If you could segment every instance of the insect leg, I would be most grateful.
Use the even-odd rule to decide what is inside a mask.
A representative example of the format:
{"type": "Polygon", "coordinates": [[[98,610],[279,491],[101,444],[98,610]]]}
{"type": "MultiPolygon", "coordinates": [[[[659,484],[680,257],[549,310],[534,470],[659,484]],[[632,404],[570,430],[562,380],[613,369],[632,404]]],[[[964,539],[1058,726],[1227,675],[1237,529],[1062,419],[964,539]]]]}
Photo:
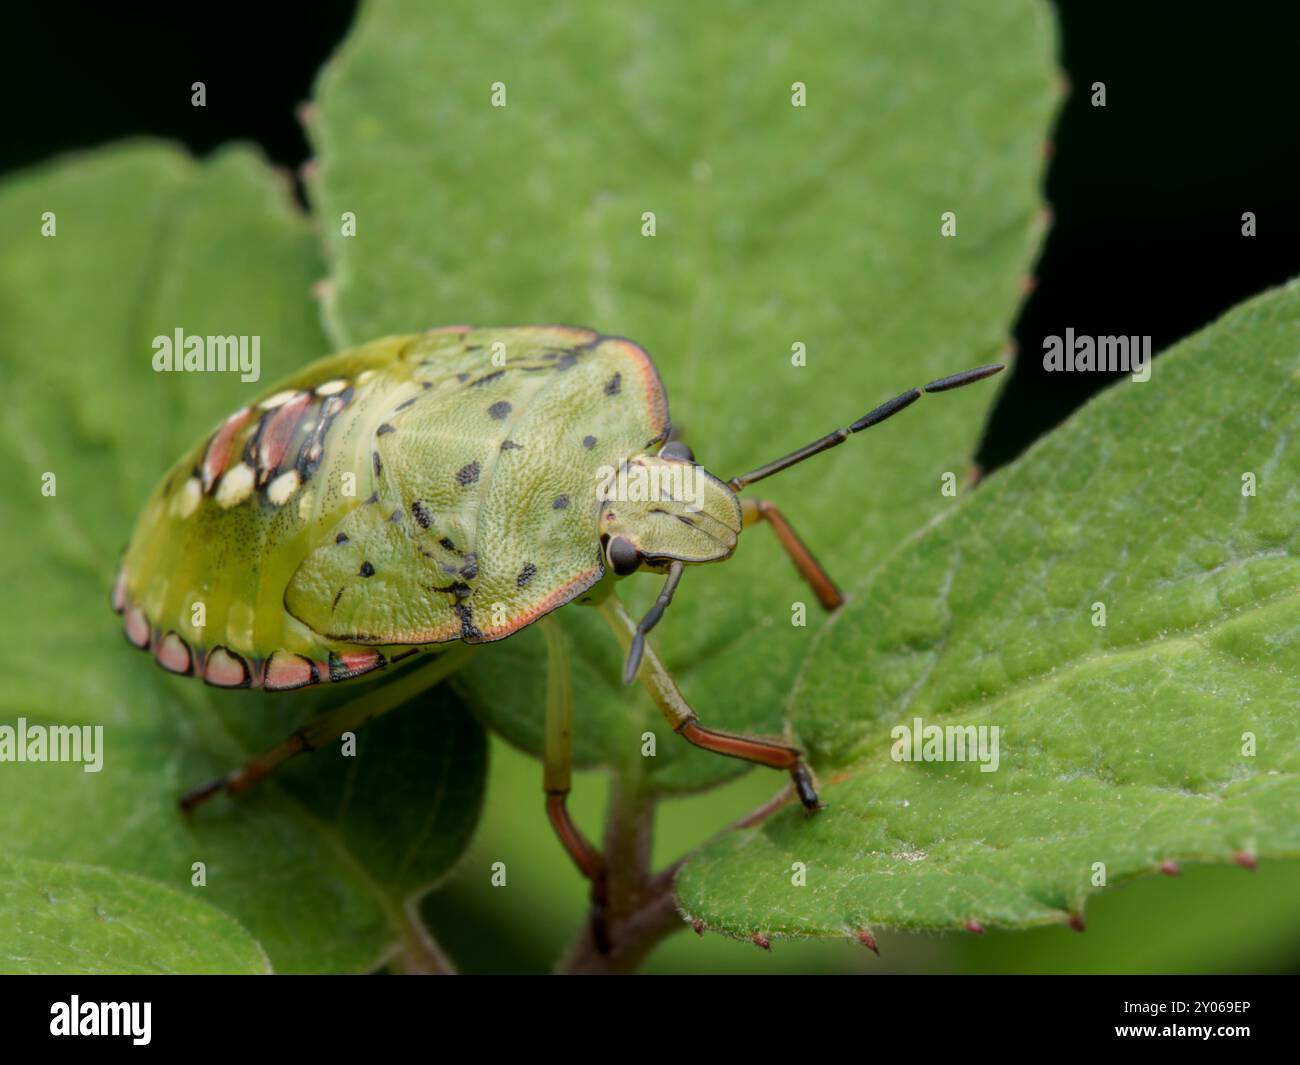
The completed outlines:
{"type": "Polygon", "coordinates": [[[823,608],[828,611],[833,611],[843,604],[843,597],[835,583],[797,535],[777,506],[769,501],[745,498],[741,502],[743,526],[747,527],[760,521],[766,521],[771,527],[779,542],[791,559],[799,573],[811,587],[823,608]]]}
{"type": "Polygon", "coordinates": [[[189,790],[178,800],[182,810],[188,813],[221,791],[233,796],[246,790],[262,780],[289,758],[300,753],[313,751],[335,740],[345,732],[355,730],[367,722],[404,703],[442,680],[461,666],[474,648],[458,643],[447,651],[404,673],[394,680],[311,719],[278,745],[224,776],[207,782],[189,790]]]}
{"type": "MultiPolygon", "coordinates": [[[[644,650],[640,678],[674,731],[696,746],[724,755],[789,772],[799,799],[808,810],[815,810],[821,806],[809,771],[798,749],[778,741],[752,737],[705,727],[653,650],[647,645],[644,650]]],[[[616,595],[612,594],[598,607],[622,644],[629,646],[638,626],[616,595]]]]}
{"type": "Polygon", "coordinates": [[[592,937],[603,954],[611,949],[605,912],[607,879],[604,859],[573,821],[567,809],[567,798],[571,788],[571,727],[572,693],[567,636],[553,617],[546,616],[539,621],[547,646],[547,694],[544,743],[544,786],[547,816],[559,840],[583,876],[592,882],[592,937]]]}

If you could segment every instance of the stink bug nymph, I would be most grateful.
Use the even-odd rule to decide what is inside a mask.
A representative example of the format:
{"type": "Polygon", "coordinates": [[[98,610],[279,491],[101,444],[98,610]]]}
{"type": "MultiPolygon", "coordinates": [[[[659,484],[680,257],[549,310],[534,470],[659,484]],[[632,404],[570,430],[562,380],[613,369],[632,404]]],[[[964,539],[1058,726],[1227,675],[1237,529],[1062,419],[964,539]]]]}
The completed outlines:
{"type": "MultiPolygon", "coordinates": [[[[641,348],[625,339],[565,326],[454,327],[380,340],[315,362],[227,418],[172,469],[147,501],[112,592],[129,643],[150,652],[164,669],[220,687],[288,691],[396,669],[394,681],[316,718],[273,750],[180,799],[188,811],[219,791],[241,792],[295,753],[315,749],[446,677],[475,649],[542,620],[552,669],[565,660],[562,642],[546,616],[576,599],[598,607],[627,649],[624,682],[640,678],[675,731],[697,747],[790,772],[798,798],[810,810],[819,806],[813,780],[797,749],[778,741],[707,729],[644,641],[671,603],[687,565],[730,559],[743,528],[765,521],[826,610],[839,607],[842,594],[773,504],[739,496],[748,486],[840,444],[920,398],[986,378],[1003,368],[992,364],[932,382],[894,398],[842,429],[751,471],[724,481],[702,469],[685,443],[670,441],[667,397],[653,362],[641,348]],[[656,603],[637,623],[613,593],[616,581],[646,570],[665,578],[656,603]],[[622,498],[601,488],[602,470],[637,476],[658,489],[622,498]],[[693,489],[688,498],[674,490],[687,472],[693,489]],[[196,626],[195,600],[203,601],[205,618],[196,626]]],[[[603,898],[605,861],[567,815],[570,770],[568,685],[554,685],[545,711],[544,782],[548,815],[566,850],[603,898]]]]}

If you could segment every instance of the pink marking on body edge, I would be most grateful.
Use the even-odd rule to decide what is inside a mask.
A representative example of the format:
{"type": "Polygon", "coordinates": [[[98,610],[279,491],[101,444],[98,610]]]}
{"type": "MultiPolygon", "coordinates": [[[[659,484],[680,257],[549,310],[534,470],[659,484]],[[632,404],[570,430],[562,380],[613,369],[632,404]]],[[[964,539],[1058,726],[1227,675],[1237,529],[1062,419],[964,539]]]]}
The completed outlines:
{"type": "Polygon", "coordinates": [[[507,619],[502,626],[490,628],[484,628],[480,630],[484,639],[474,642],[492,642],[510,635],[550,612],[568,603],[595,584],[603,573],[603,567],[598,565],[582,573],[533,606],[507,619]]]}
{"type": "Polygon", "coordinates": [[[250,408],[244,407],[229,416],[213,436],[209,444],[200,468],[203,491],[207,494],[227,467],[235,436],[247,421],[251,412],[250,408]]]}
{"type": "Polygon", "coordinates": [[[311,393],[304,392],[283,404],[272,413],[259,441],[258,450],[258,463],[261,474],[259,480],[263,480],[281,465],[298,424],[311,400],[311,393]]]}
{"type": "Polygon", "coordinates": [[[193,666],[190,649],[183,639],[173,631],[167,633],[162,639],[155,651],[155,656],[160,666],[170,672],[181,674],[189,674],[193,666]]]}
{"type": "Polygon", "coordinates": [[[542,331],[554,332],[566,337],[582,346],[586,345],[601,339],[601,334],[589,327],[575,326],[556,323],[547,323],[534,326],[526,327],[542,331]]]}
{"type": "Polygon", "coordinates": [[[207,659],[203,675],[204,681],[210,685],[223,688],[246,687],[250,686],[252,681],[251,671],[244,659],[221,645],[212,650],[207,659]]]}
{"type": "Polygon", "coordinates": [[[263,687],[270,691],[290,690],[317,683],[319,679],[319,674],[314,662],[307,658],[281,649],[274,651],[264,664],[263,687]]]}
{"type": "Polygon", "coordinates": [[[126,612],[124,620],[124,631],[128,640],[138,648],[145,649],[150,645],[150,630],[148,622],[142,610],[138,607],[132,607],[126,612]]]}
{"type": "Polygon", "coordinates": [[[119,571],[114,583],[111,600],[113,610],[120,614],[125,611],[127,599],[127,576],[124,568],[119,571]]]}
{"type": "Polygon", "coordinates": [[[384,657],[377,651],[369,650],[335,655],[334,662],[326,666],[332,681],[347,680],[371,671],[387,663],[384,657]]]}
{"type": "Polygon", "coordinates": [[[612,342],[631,358],[641,382],[646,404],[651,413],[651,420],[657,434],[661,434],[668,428],[669,422],[668,402],[662,380],[653,361],[647,352],[634,342],[622,337],[607,336],[602,339],[602,344],[606,341],[612,342]]]}

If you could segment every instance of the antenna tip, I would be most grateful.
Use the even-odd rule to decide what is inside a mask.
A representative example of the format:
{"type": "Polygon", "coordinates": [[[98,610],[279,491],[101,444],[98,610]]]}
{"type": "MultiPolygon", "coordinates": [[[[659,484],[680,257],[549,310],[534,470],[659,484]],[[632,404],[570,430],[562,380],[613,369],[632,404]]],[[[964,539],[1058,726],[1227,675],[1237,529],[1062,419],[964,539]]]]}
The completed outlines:
{"type": "Polygon", "coordinates": [[[931,393],[942,392],[976,382],[996,374],[1005,368],[1004,364],[989,364],[932,381],[923,386],[922,392],[931,393]]]}

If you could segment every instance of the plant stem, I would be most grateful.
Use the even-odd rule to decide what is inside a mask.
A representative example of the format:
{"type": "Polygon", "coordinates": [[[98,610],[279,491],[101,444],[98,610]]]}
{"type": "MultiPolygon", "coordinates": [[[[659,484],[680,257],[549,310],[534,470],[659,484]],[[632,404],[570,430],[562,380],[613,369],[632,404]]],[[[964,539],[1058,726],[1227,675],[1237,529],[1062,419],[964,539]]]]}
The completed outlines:
{"type": "Polygon", "coordinates": [[[601,954],[592,939],[590,926],[585,926],[557,968],[558,972],[570,974],[624,974],[634,972],[657,945],[669,935],[686,927],[676,908],[675,899],[670,882],[667,886],[643,898],[638,909],[623,921],[611,926],[613,948],[609,954],[601,954]]]}
{"type": "Polygon", "coordinates": [[[390,963],[397,972],[409,975],[455,975],[457,970],[425,925],[419,911],[419,899],[415,898],[402,905],[402,938],[400,948],[390,963]]]}
{"type": "MultiPolygon", "coordinates": [[[[648,877],[650,845],[654,812],[653,800],[642,799],[628,807],[619,801],[619,780],[616,776],[611,792],[610,810],[607,821],[607,856],[615,855],[613,836],[617,833],[619,846],[638,856],[639,884],[635,907],[615,920],[611,911],[610,929],[613,948],[608,954],[601,954],[593,939],[590,925],[586,924],[555,970],[561,974],[624,974],[636,971],[652,951],[668,936],[689,926],[676,907],[674,883],[678,871],[694,851],[688,853],[654,876],[648,877]]],[[[756,825],[790,802],[794,796],[793,786],[787,785],[770,799],[734,822],[713,838],[756,825]]],[[[621,863],[611,862],[611,910],[613,898],[614,870],[621,863]]]]}
{"type": "Polygon", "coordinates": [[[605,834],[605,856],[608,869],[608,920],[616,925],[636,911],[645,892],[650,877],[655,805],[643,792],[640,772],[632,771],[615,775],[611,782],[605,834]]]}

